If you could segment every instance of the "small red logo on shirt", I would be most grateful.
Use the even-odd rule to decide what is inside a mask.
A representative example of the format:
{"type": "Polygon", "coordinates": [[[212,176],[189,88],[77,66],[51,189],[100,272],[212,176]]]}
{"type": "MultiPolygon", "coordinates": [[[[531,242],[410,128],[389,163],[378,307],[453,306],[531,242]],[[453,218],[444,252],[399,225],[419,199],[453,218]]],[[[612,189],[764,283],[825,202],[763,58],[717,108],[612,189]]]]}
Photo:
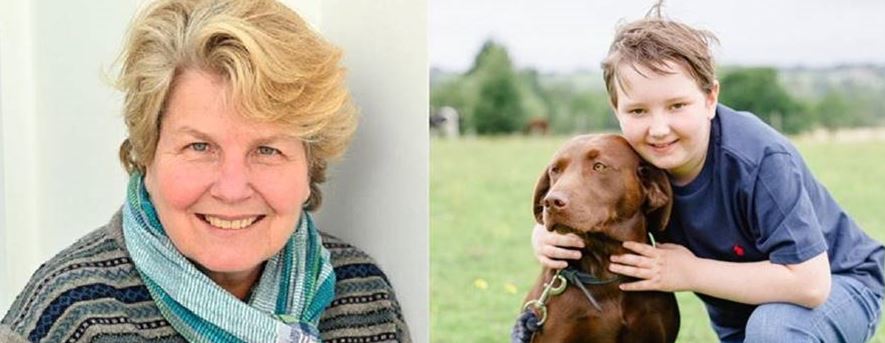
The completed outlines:
{"type": "Polygon", "coordinates": [[[743,247],[737,244],[735,244],[732,248],[734,253],[738,256],[744,256],[744,254],[745,252],[743,247]]]}

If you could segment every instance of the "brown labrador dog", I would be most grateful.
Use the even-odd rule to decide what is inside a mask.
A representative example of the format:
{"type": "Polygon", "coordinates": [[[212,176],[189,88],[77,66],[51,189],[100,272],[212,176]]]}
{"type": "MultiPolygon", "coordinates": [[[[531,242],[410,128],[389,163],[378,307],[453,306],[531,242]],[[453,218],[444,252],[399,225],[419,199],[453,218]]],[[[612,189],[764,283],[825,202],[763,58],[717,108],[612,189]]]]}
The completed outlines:
{"type": "MultiPolygon", "coordinates": [[[[675,342],[679,327],[679,312],[674,294],[662,292],[623,292],[618,287],[618,283],[636,281],[613,273],[608,270],[611,255],[628,253],[622,246],[623,241],[649,242],[649,230],[663,230],[667,225],[672,205],[672,193],[667,174],[643,161],[622,136],[610,134],[577,136],[566,143],[557,153],[538,181],[534,195],[534,214],[537,222],[552,230],[562,233],[574,233],[583,238],[585,243],[580,261],[569,261],[571,270],[576,270],[601,282],[585,284],[584,288],[589,294],[569,282],[563,294],[549,297],[547,304],[548,317],[534,337],[534,342],[675,342]]],[[[525,300],[538,299],[546,282],[550,282],[556,271],[545,268],[525,300]]]]}

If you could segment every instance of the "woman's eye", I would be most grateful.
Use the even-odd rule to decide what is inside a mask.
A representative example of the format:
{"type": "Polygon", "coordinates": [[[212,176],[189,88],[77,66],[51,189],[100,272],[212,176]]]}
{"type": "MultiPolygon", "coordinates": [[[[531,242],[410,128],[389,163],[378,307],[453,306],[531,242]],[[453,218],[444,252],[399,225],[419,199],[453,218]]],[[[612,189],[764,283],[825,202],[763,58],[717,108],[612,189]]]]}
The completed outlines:
{"type": "Polygon", "coordinates": [[[677,103],[672,105],[671,104],[671,109],[676,110],[678,110],[684,107],[685,107],[686,104],[684,103],[677,103]]]}
{"type": "Polygon", "coordinates": [[[593,170],[597,172],[600,172],[606,169],[607,167],[607,166],[600,162],[596,162],[593,166],[593,170]]]}
{"type": "Polygon", "coordinates": [[[204,152],[208,150],[209,148],[209,144],[204,142],[198,142],[194,143],[190,143],[189,148],[195,151],[200,152],[204,152]]]}
{"type": "Polygon", "coordinates": [[[262,146],[258,148],[258,153],[261,155],[270,156],[279,154],[280,152],[279,150],[274,148],[265,146],[262,146]]]}

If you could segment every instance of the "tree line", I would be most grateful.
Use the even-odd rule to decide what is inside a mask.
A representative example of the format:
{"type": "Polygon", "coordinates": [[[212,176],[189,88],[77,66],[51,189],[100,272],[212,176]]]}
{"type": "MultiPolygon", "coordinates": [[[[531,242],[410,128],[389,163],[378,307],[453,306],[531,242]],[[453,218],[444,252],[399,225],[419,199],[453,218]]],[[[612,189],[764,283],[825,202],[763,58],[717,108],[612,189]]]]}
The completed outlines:
{"type": "MultiPolygon", "coordinates": [[[[507,134],[522,131],[529,122],[544,121],[552,132],[558,134],[618,130],[617,122],[611,111],[600,73],[577,73],[570,75],[544,75],[532,69],[516,70],[505,46],[490,40],[485,42],[468,71],[456,74],[436,71],[431,73],[431,113],[444,106],[455,108],[459,114],[461,131],[484,135],[507,134]]],[[[850,78],[831,81],[820,77],[808,82],[807,77],[796,77],[786,86],[780,70],[770,67],[724,67],[719,70],[720,102],[736,109],[750,111],[780,131],[790,135],[817,128],[832,129],[879,125],[885,124],[885,98],[877,78],[872,85],[850,78]]]]}

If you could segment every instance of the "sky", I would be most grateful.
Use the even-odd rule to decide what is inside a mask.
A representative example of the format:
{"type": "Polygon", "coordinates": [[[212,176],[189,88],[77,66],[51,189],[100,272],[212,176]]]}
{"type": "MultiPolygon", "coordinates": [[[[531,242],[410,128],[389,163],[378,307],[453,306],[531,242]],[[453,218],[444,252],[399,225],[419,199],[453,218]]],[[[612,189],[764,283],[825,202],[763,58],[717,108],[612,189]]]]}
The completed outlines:
{"type": "MultiPolygon", "coordinates": [[[[469,68],[475,55],[485,40],[491,38],[506,46],[516,66],[520,68],[532,67],[545,72],[568,72],[578,70],[599,70],[599,64],[604,57],[619,21],[640,19],[654,1],[618,0],[428,0],[430,66],[442,70],[460,72],[469,68]]],[[[713,50],[719,64],[822,67],[844,64],[865,63],[885,65],[885,0],[746,0],[738,1],[672,0],[664,2],[664,15],[713,32],[721,43],[713,50]]]]}

